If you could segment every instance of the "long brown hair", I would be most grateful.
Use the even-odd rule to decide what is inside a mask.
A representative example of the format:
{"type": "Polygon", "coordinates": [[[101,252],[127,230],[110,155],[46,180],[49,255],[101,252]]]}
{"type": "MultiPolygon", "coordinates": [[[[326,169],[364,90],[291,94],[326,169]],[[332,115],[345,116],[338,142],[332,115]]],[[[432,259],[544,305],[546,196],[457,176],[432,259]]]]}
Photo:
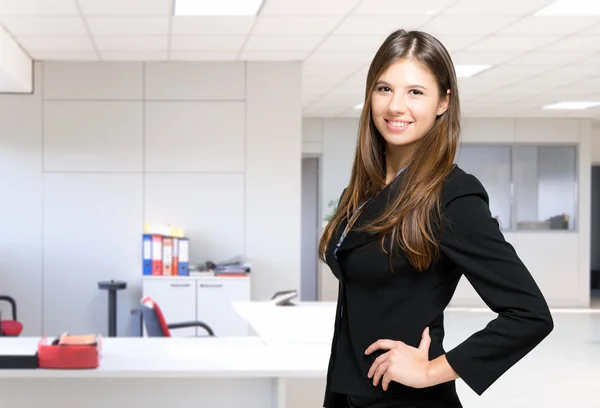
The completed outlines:
{"type": "Polygon", "coordinates": [[[460,107],[456,76],[452,60],[446,48],[436,38],[424,32],[399,30],[389,35],[377,52],[372,61],[367,75],[364,104],[359,123],[358,140],[349,185],[342,197],[332,218],[323,231],[319,246],[319,258],[324,261],[329,242],[341,223],[350,218],[364,202],[379,192],[386,186],[385,141],[375,126],[371,114],[371,98],[377,82],[390,65],[397,61],[408,58],[416,61],[431,72],[437,82],[440,98],[450,93],[449,105],[446,112],[437,117],[431,130],[418,141],[406,168],[400,177],[402,186],[385,211],[370,223],[361,227],[366,233],[380,235],[382,249],[387,252],[384,246],[385,237],[390,236],[390,247],[403,250],[411,265],[418,271],[425,271],[439,255],[438,235],[442,220],[440,198],[444,181],[452,170],[460,133],[460,107]]]}

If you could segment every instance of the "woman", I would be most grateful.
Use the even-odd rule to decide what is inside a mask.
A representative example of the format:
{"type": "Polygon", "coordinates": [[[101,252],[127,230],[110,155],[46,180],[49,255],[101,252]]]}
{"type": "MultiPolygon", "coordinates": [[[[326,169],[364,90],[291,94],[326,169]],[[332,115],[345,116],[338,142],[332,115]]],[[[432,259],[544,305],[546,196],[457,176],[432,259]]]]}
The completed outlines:
{"type": "Polygon", "coordinates": [[[553,330],[553,320],[543,295],[511,245],[505,241],[497,222],[490,214],[487,193],[479,181],[453,164],[460,134],[460,110],[456,76],[449,53],[438,40],[423,32],[398,30],[388,37],[375,55],[368,73],[364,105],[360,121],[358,141],[349,185],[342,194],[337,210],[325,229],[320,242],[320,256],[339,280],[339,293],[324,408],[375,407],[453,408],[462,406],[456,393],[455,380],[460,378],[479,395],[545,338],[553,330]],[[463,274],[498,317],[452,350],[446,352],[442,345],[444,335],[443,314],[463,274]]]}

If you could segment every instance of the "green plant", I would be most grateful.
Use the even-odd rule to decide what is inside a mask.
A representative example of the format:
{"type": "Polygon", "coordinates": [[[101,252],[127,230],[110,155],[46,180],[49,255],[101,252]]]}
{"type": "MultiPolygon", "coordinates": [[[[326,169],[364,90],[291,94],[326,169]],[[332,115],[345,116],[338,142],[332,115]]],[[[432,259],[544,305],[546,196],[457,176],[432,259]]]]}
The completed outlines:
{"type": "Polygon", "coordinates": [[[334,199],[336,200],[330,200],[328,204],[328,207],[331,208],[330,212],[324,218],[325,221],[328,222],[330,221],[337,208],[339,201],[339,199],[334,199]]]}

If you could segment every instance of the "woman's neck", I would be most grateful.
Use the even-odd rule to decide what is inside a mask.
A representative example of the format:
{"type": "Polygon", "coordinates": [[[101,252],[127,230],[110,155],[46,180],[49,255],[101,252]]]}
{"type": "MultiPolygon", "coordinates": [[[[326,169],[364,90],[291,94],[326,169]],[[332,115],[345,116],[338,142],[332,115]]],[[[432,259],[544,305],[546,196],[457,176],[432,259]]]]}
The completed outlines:
{"type": "Polygon", "coordinates": [[[396,178],[396,177],[406,166],[408,160],[406,152],[401,149],[392,149],[386,148],[386,185],[396,178]]]}

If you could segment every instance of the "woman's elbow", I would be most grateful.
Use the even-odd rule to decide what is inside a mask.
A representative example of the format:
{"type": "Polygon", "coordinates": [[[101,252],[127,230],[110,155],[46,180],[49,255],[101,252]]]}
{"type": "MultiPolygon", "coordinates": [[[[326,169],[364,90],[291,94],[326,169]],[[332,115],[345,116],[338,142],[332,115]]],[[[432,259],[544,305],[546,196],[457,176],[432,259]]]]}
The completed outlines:
{"type": "Polygon", "coordinates": [[[545,307],[545,310],[537,316],[535,324],[531,326],[535,327],[535,333],[538,340],[540,341],[547,337],[554,329],[554,321],[551,313],[549,309],[545,307]]]}

